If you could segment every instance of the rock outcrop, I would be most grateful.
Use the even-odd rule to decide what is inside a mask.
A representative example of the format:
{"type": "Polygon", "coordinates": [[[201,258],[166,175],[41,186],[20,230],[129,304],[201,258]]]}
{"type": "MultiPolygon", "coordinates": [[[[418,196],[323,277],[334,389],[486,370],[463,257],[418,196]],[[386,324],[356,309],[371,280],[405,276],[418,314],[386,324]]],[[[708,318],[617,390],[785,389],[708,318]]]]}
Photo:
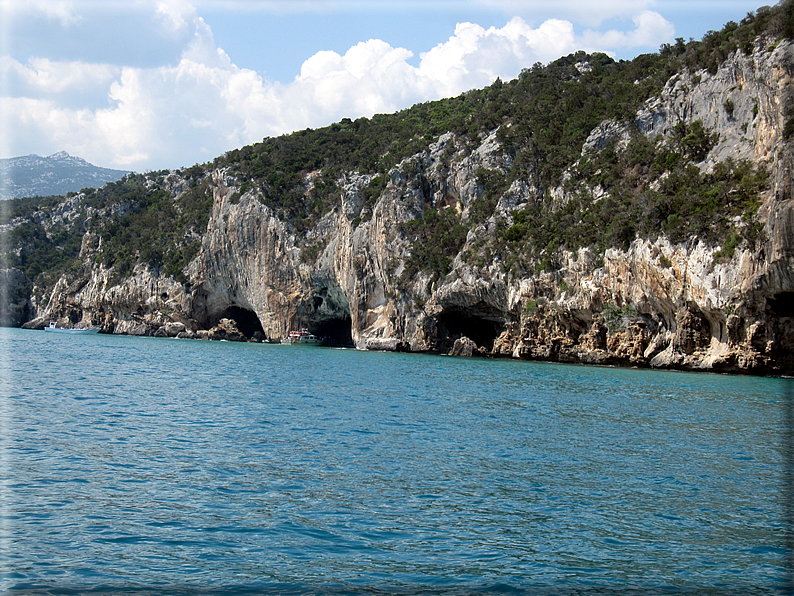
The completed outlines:
{"type": "Polygon", "coordinates": [[[589,136],[582,153],[597,151],[614,139],[625,148],[633,128],[657,144],[672,136],[678,124],[700,121],[719,138],[699,167],[705,171],[730,158],[765,165],[771,176],[758,213],[765,237],[758,248],[740,244],[730,257],[697,237],[677,244],[664,235],[654,239],[635,238],[626,249],[555,251],[553,269],[516,273],[482,250],[483,239],[496,238],[515,212],[547,195],[561,208],[570,199],[565,188],[543,189],[518,180],[500,196],[492,217],[473,227],[444,277],[420,272],[407,279],[403,276],[413,247],[404,226],[429,208],[459,212],[465,220],[483,190],[477,179],[478,168],[507,172],[513,159],[500,146],[498,128],[468,149],[454,133],[443,134],[426,150],[403,161],[390,172],[388,183],[373,205],[365,207],[362,193],[372,179],[350,171],[344,176],[337,208],[324,215],[311,230],[299,233],[263,203],[259,189],[245,190],[232,172],[220,167],[208,175],[214,203],[199,253],[184,271],[187,281],[182,284],[160,272],[139,266],[132,277],[113,284],[110,270],[94,264],[70,280],[64,277],[53,286],[34,288],[29,326],[35,328],[58,316],[101,326],[104,332],[239,340],[257,336],[275,340],[300,327],[338,343],[351,343],[360,349],[450,352],[569,362],[760,373],[794,373],[794,192],[791,142],[783,137],[787,106],[791,105],[792,44],[783,41],[771,49],[759,41],[750,55],[736,50],[713,75],[705,71],[680,73],[669,80],[662,93],[645,104],[632,122],[604,122],[589,136]]]}
{"type": "Polygon", "coordinates": [[[15,269],[0,269],[0,326],[11,327],[19,327],[29,319],[30,307],[29,295],[31,284],[23,273],[15,269]]]}
{"type": "Polygon", "coordinates": [[[478,346],[474,341],[465,336],[455,340],[452,349],[449,354],[451,356],[461,356],[470,357],[478,354],[478,346]]]}

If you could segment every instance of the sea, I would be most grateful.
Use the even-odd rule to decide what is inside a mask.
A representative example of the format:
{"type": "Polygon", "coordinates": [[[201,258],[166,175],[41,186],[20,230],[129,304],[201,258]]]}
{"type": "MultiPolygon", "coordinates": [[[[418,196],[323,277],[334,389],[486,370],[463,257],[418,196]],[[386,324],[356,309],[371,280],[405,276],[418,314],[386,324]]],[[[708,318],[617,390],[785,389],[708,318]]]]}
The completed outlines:
{"type": "Polygon", "coordinates": [[[190,594],[397,595],[791,594],[791,380],[783,379],[335,349],[312,346],[219,342],[104,335],[70,336],[0,328],[0,593],[12,595],[190,594]]]}

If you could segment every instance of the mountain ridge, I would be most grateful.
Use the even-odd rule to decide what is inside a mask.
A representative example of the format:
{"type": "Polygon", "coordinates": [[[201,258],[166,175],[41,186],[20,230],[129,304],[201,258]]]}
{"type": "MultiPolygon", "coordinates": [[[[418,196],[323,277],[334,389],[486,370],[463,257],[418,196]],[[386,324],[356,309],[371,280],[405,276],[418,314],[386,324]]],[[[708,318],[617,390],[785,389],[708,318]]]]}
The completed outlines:
{"type": "Polygon", "coordinates": [[[0,159],[0,200],[28,197],[62,195],[71,192],[78,192],[84,188],[101,186],[106,183],[115,181],[131,172],[96,166],[77,156],[72,156],[63,150],[49,156],[43,157],[36,154],[0,159]]]}

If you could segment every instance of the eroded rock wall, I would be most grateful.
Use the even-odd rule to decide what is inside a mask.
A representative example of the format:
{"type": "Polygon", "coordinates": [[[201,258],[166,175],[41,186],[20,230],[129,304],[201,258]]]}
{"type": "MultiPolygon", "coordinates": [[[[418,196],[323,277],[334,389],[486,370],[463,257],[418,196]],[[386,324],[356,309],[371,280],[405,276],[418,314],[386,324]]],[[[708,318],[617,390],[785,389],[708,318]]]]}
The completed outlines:
{"type": "MultiPolygon", "coordinates": [[[[229,313],[252,312],[266,338],[278,339],[299,328],[345,335],[359,349],[438,351],[575,362],[753,372],[792,372],[794,345],[794,205],[792,201],[792,146],[782,135],[791,93],[792,45],[784,42],[771,49],[761,41],[750,56],[735,52],[714,75],[704,71],[677,75],[637,113],[634,127],[653,141],[670,137],[678,123],[699,120],[720,139],[700,166],[705,169],[731,157],[766,164],[772,181],[759,212],[766,238],[759,250],[738,249],[728,262],[715,257],[719,248],[695,239],[676,245],[663,236],[653,240],[636,239],[627,250],[558,252],[554,271],[519,275],[509,272],[496,257],[474,264],[461,256],[497,233],[514,211],[538,200],[544,190],[518,180],[500,198],[492,218],[472,228],[449,273],[440,279],[424,273],[402,279],[412,246],[405,225],[428,209],[453,209],[466,221],[472,202],[483,193],[477,178],[478,167],[507,172],[511,164],[494,131],[470,147],[450,133],[442,136],[428,150],[405,160],[391,171],[386,188],[373,206],[365,206],[362,193],[372,178],[349,172],[342,181],[338,205],[307,232],[299,234],[264,205],[258,190],[243,193],[234,174],[220,168],[209,174],[214,206],[199,253],[186,270],[185,284],[140,266],[133,277],[114,286],[109,272],[96,265],[71,285],[63,280],[33,301],[34,319],[27,326],[42,326],[51,318],[102,325],[106,332],[171,336],[179,324],[187,336],[212,336],[204,331],[221,326],[229,336],[229,313]]],[[[582,152],[597,150],[611,139],[628,142],[631,123],[605,122],[593,131],[582,152]]],[[[546,189],[557,205],[566,203],[564,189],[546,189]]]]}

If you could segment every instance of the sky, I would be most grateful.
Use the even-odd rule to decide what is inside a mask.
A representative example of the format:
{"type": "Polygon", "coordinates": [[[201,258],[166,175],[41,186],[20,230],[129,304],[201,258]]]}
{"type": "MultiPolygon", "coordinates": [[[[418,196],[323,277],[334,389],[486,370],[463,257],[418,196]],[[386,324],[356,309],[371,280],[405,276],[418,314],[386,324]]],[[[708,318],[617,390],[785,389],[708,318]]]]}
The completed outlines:
{"type": "Polygon", "coordinates": [[[177,168],[208,162],[226,151],[289,132],[325,126],[345,118],[370,117],[487,86],[498,77],[507,81],[538,62],[544,64],[579,50],[604,52],[616,59],[629,59],[680,39],[697,39],[731,21],[737,22],[766,3],[755,0],[91,0],[0,0],[0,158],[65,151],[99,166],[141,172],[177,168]]]}

